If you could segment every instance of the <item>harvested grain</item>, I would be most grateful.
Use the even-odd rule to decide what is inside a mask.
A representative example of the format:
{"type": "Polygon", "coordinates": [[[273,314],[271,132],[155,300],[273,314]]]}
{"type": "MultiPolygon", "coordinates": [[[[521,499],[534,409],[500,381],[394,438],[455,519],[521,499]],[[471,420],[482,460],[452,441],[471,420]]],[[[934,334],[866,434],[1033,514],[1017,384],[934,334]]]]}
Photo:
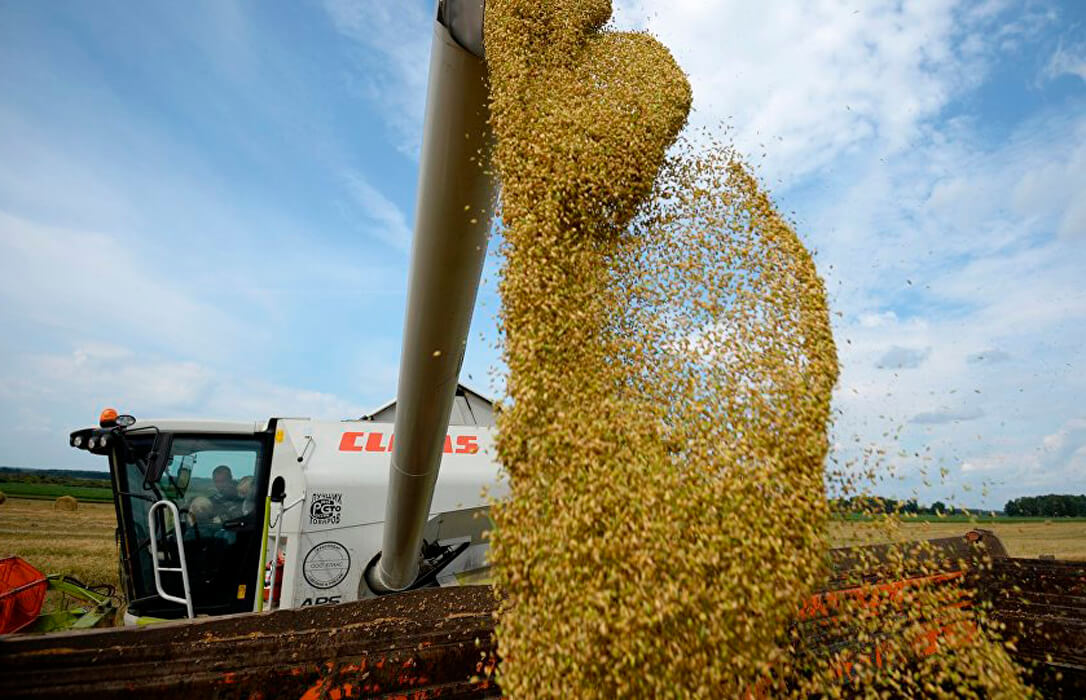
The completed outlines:
{"type": "MultiPolygon", "coordinates": [[[[859,673],[851,686],[834,676],[845,658],[800,656],[785,631],[801,603],[826,577],[826,505],[824,475],[831,393],[838,372],[824,287],[808,251],[734,152],[723,145],[698,150],[685,141],[667,156],[691,106],[689,85],[666,49],[648,35],[601,31],[611,11],[607,0],[489,0],[485,26],[505,244],[501,294],[508,400],[499,415],[498,453],[509,479],[510,499],[494,504],[491,557],[501,601],[497,628],[503,691],[514,697],[737,697],[749,691],[873,695],[896,687],[929,692],[1020,687],[1005,654],[978,635],[957,635],[947,654],[923,659],[923,675],[913,676],[905,664],[877,675],[859,673]]],[[[949,603],[942,595],[919,591],[900,621],[901,657],[920,626],[949,603]]],[[[875,639],[877,617],[861,606],[852,613],[859,645],[875,639]]],[[[950,626],[971,624],[971,613],[960,612],[950,626]]]]}

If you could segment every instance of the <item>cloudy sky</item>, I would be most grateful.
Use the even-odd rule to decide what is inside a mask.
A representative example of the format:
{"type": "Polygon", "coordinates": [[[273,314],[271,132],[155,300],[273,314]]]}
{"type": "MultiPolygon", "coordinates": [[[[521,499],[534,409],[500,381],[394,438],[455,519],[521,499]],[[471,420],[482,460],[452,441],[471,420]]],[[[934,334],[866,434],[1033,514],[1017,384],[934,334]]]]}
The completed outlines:
{"type": "MultiPolygon", "coordinates": [[[[0,368],[0,465],[104,468],[95,458],[67,448],[67,431],[91,424],[106,404],[142,416],[192,416],[253,419],[282,415],[355,416],[394,395],[432,14],[431,1],[90,3],[25,1],[0,3],[0,368]]],[[[695,87],[694,125],[726,126],[814,249],[831,293],[843,370],[836,401],[835,456],[840,463],[880,448],[897,476],[879,488],[889,495],[999,507],[1012,495],[1086,490],[1086,6],[1077,0],[782,0],[775,2],[618,0],[614,20],[621,29],[649,29],[672,49],[695,87]]],[[[490,258],[465,365],[469,382],[487,389],[495,364],[496,258],[490,258]]]]}

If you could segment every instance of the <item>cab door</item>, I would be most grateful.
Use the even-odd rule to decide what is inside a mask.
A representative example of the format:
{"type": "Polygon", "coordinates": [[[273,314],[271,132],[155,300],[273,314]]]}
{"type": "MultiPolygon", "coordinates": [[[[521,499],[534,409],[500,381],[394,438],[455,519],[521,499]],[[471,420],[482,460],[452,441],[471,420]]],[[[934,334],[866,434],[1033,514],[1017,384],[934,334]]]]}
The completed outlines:
{"type": "MultiPolygon", "coordinates": [[[[172,500],[178,509],[187,569],[195,614],[213,615],[251,611],[257,594],[255,583],[261,579],[260,556],[263,533],[264,497],[266,493],[271,451],[270,435],[172,434],[163,441],[162,468],[155,495],[172,500]]],[[[175,527],[169,510],[157,509],[154,531],[161,567],[178,567],[175,527]]],[[[144,597],[141,614],[170,616],[176,606],[157,597],[151,576],[140,576],[144,597]],[[147,605],[148,598],[162,604],[147,605]]],[[[183,598],[183,586],[179,575],[166,572],[162,574],[163,587],[169,593],[183,598]]],[[[150,573],[150,547],[142,547],[138,553],[140,570],[150,573]]]]}

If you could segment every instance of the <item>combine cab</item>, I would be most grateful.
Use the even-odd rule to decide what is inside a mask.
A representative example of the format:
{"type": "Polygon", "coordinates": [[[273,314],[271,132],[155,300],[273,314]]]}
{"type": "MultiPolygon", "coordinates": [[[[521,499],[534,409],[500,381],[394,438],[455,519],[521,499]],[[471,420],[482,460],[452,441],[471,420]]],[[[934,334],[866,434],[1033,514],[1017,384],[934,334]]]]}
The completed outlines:
{"type": "MultiPolygon", "coordinates": [[[[121,554],[121,578],[129,603],[125,619],[128,624],[184,617],[209,616],[340,603],[376,595],[369,582],[381,551],[388,486],[388,459],[395,442],[396,401],[361,419],[341,422],[275,418],[257,423],[164,420],[140,421],[106,412],[99,427],[72,432],[71,445],[108,457],[113,484],[121,554]]],[[[423,539],[417,554],[421,566],[407,589],[457,584],[463,576],[485,577],[482,534],[486,524],[482,487],[497,489],[497,466],[491,456],[493,410],[490,401],[468,388],[458,387],[442,448],[440,484],[424,520],[423,539]]]]}

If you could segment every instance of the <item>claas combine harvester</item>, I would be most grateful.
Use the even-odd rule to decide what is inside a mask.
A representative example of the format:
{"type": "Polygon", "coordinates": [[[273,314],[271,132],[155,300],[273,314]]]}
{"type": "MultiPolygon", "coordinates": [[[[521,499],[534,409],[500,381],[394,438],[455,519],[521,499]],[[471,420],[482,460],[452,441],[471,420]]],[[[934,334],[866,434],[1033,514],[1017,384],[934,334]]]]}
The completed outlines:
{"type": "MultiPolygon", "coordinates": [[[[96,426],[71,433],[71,446],[108,458],[114,491],[122,582],[126,599],[124,628],[0,637],[0,695],[7,697],[93,696],[116,693],[185,697],[493,696],[501,693],[491,677],[499,655],[492,638],[494,601],[486,567],[486,501],[482,494],[503,495],[493,452],[494,409],[489,400],[458,382],[497,190],[486,164],[490,146],[481,0],[441,0],[435,23],[397,400],[358,420],[335,422],[283,417],[244,422],[139,419],[107,410],[96,426]]],[[[915,576],[935,584],[961,581],[992,606],[1017,640],[1017,656],[1052,693],[1086,693],[1086,570],[1073,563],[1009,558],[993,535],[976,530],[962,537],[930,542],[930,566],[915,576]]],[[[878,558],[878,549],[834,551],[835,576],[823,592],[797,604],[796,624],[816,650],[849,642],[819,632],[836,613],[832,597],[858,590],[848,575],[863,554],[878,558]]],[[[13,590],[28,591],[36,581],[21,581],[0,604],[15,605],[13,590]]],[[[903,585],[872,574],[863,586],[903,585]]],[[[938,653],[937,625],[925,652],[938,653]]]]}

